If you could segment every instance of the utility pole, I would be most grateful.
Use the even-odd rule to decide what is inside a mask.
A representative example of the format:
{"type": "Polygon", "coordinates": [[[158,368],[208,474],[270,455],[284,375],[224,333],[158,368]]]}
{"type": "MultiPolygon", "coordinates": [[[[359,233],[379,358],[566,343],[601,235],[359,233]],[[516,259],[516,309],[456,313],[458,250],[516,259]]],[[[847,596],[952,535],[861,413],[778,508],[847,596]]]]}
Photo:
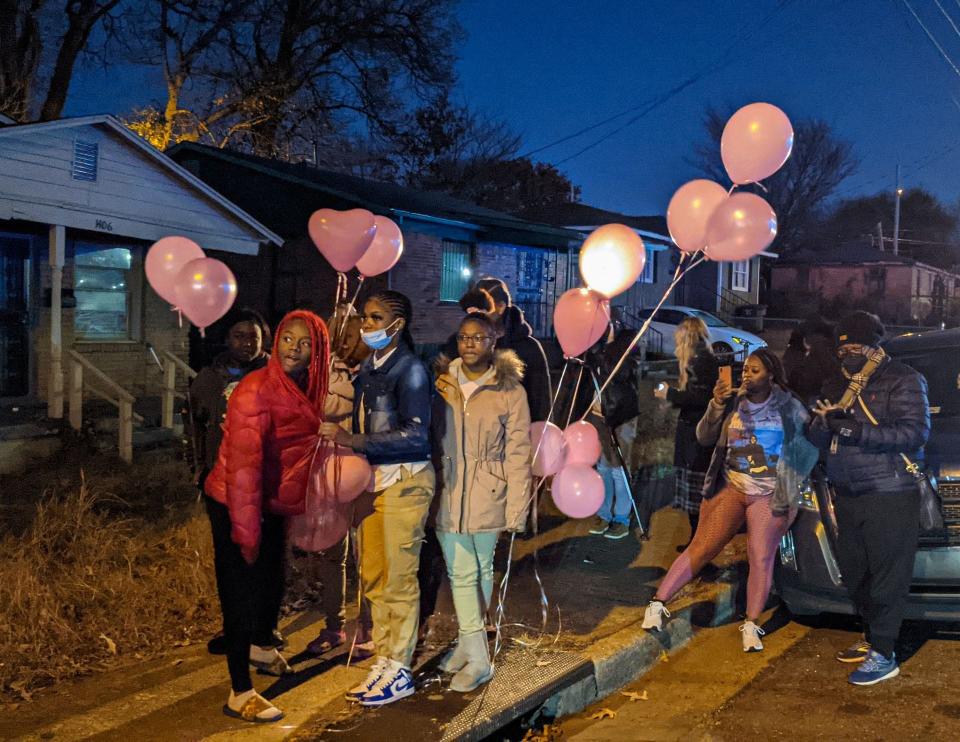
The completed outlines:
{"type": "Polygon", "coordinates": [[[879,249],[882,253],[884,251],[884,247],[882,227],[882,222],[878,221],[877,224],[877,228],[879,244],[879,249]]]}
{"type": "Polygon", "coordinates": [[[901,169],[900,164],[898,162],[896,174],[896,190],[895,205],[894,224],[893,247],[893,254],[898,256],[899,236],[900,210],[901,197],[903,192],[900,181],[901,169]]]}

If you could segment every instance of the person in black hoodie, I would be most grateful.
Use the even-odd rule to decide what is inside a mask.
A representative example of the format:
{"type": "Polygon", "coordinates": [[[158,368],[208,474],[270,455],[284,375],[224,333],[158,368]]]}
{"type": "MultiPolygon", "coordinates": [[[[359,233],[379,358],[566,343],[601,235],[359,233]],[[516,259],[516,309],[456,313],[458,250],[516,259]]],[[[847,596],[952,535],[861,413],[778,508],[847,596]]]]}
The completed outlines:
{"type": "MultiPolygon", "coordinates": [[[[675,453],[674,458],[676,490],[673,506],[688,513],[692,537],[697,529],[705,475],[710,463],[712,449],[700,445],[697,440],[696,427],[707,408],[718,378],[718,362],[711,349],[707,327],[698,317],[688,317],[682,321],[675,332],[675,354],[679,363],[680,372],[678,387],[672,387],[663,382],[653,391],[656,397],[670,402],[679,412],[675,440],[675,453]]],[[[681,551],[686,547],[677,547],[681,551]]]]}
{"type": "Polygon", "coordinates": [[[532,422],[546,420],[549,413],[552,396],[552,386],[547,357],[539,341],[533,336],[532,329],[526,321],[521,310],[514,304],[505,282],[498,278],[486,277],[477,282],[477,288],[484,289],[492,296],[495,306],[494,316],[501,334],[496,343],[496,350],[513,350],[524,363],[525,371],[522,384],[527,394],[532,422]]]}
{"type": "MultiPolygon", "coordinates": [[[[250,309],[236,309],[231,311],[211,329],[210,335],[216,337],[218,331],[225,333],[222,340],[227,349],[215,356],[211,364],[202,368],[189,386],[188,403],[182,412],[197,485],[202,493],[205,479],[216,463],[221,441],[229,396],[240,380],[250,372],[264,367],[270,358],[265,349],[272,346],[270,327],[259,313],[250,309]]],[[[213,654],[226,654],[227,649],[225,637],[222,632],[208,641],[208,651],[213,654]]],[[[215,547],[215,570],[220,581],[222,556],[215,547]]]]}
{"type": "Polygon", "coordinates": [[[833,327],[818,316],[812,316],[803,322],[798,329],[802,339],[803,355],[787,365],[787,354],[784,355],[785,367],[790,388],[805,403],[812,406],[818,398],[822,386],[826,383],[832,384],[843,383],[840,365],[835,352],[833,338],[833,327]]]}

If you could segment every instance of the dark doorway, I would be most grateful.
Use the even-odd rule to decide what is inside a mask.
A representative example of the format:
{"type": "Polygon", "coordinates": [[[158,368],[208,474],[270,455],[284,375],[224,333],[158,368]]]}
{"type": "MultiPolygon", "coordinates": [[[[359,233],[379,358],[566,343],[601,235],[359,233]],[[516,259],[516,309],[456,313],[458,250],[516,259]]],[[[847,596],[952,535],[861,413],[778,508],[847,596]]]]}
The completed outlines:
{"type": "Polygon", "coordinates": [[[30,243],[29,239],[0,235],[0,397],[14,397],[27,395],[29,389],[28,302],[28,278],[27,274],[30,243]]]}

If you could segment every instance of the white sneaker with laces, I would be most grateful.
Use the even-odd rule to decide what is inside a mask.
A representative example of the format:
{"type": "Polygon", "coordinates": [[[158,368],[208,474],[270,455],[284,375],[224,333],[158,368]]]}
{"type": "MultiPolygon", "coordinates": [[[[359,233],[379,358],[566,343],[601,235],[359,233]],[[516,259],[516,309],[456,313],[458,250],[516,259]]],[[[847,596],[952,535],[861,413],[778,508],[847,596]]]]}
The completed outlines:
{"type": "Polygon", "coordinates": [[[359,702],[365,694],[371,690],[376,684],[383,674],[385,669],[390,662],[388,658],[381,656],[373,664],[366,678],[358,685],[347,692],[345,697],[350,701],[359,702]]]}
{"type": "Polygon", "coordinates": [[[759,652],[763,650],[763,645],[760,638],[766,633],[752,621],[747,620],[744,624],[739,627],[742,636],[743,652],[759,652]]]}
{"type": "Polygon", "coordinates": [[[642,629],[647,630],[651,629],[662,630],[663,616],[669,618],[671,615],[660,600],[651,600],[645,610],[644,618],[642,624],[642,629]]]}
{"type": "Polygon", "coordinates": [[[380,706],[389,704],[414,694],[416,689],[411,670],[395,660],[388,660],[379,679],[360,700],[361,705],[367,707],[380,706]]]}

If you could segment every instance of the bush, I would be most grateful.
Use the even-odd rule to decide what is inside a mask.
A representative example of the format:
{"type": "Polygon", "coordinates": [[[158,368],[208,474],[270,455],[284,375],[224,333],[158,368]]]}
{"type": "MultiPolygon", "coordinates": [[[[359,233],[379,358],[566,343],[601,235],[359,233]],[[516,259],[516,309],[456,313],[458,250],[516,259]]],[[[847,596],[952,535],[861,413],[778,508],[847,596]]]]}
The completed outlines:
{"type": "Polygon", "coordinates": [[[139,659],[208,635],[219,622],[209,525],[197,504],[183,505],[178,513],[158,519],[116,516],[121,500],[97,491],[85,481],[65,496],[48,495],[37,502],[31,524],[19,535],[6,535],[0,542],[0,648],[0,695],[28,699],[34,690],[128,659],[139,659]]]}

